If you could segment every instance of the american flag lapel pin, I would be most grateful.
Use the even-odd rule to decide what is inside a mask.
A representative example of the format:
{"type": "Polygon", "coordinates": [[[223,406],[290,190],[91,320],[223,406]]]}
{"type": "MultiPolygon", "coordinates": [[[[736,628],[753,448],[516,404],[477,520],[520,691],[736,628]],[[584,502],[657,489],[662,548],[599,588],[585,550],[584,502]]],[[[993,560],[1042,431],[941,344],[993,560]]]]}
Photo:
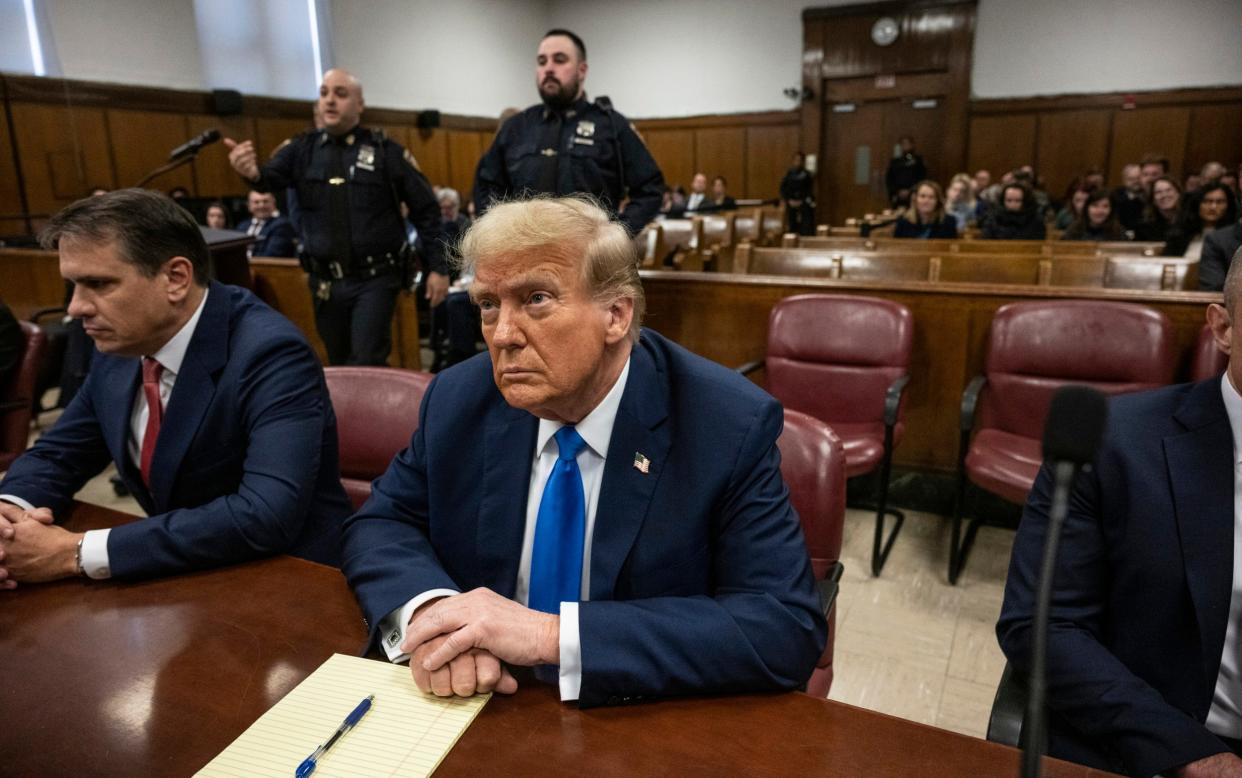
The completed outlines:
{"type": "Polygon", "coordinates": [[[650,465],[650,461],[646,456],[639,452],[635,452],[634,456],[633,465],[634,468],[644,474],[649,473],[650,465]]]}

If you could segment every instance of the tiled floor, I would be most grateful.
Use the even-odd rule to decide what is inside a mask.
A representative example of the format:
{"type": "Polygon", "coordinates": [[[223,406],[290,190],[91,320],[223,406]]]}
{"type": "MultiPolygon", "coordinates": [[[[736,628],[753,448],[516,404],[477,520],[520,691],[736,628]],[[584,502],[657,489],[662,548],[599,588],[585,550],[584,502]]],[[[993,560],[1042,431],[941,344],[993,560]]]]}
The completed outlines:
{"type": "MultiPolygon", "coordinates": [[[[829,698],[978,737],[984,736],[993,696],[1004,665],[993,630],[999,612],[1013,534],[1009,529],[981,528],[965,570],[957,586],[948,586],[946,574],[949,542],[947,521],[937,515],[907,512],[907,519],[881,577],[873,579],[869,572],[874,513],[851,509],[847,513],[842,560],[846,567],[839,594],[834,684],[829,698]]],[[[78,499],[139,515],[142,511],[131,497],[116,497],[108,480],[113,468],[88,483],[78,499]]],[[[54,417],[45,413],[41,421],[47,426],[54,417]]]]}

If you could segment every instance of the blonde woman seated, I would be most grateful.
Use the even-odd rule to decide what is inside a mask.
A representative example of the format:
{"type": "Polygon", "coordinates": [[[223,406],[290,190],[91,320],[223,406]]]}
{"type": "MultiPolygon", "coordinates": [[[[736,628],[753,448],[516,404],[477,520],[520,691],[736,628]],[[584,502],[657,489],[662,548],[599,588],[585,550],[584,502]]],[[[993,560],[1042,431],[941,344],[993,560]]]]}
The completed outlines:
{"type": "Polygon", "coordinates": [[[958,234],[964,233],[967,228],[981,221],[981,216],[986,206],[985,202],[977,197],[973,179],[965,173],[959,173],[952,178],[946,193],[946,212],[953,216],[956,221],[958,234]]]}
{"type": "Polygon", "coordinates": [[[924,239],[935,238],[955,239],[958,235],[957,219],[945,212],[945,199],[941,187],[933,181],[925,180],[915,186],[910,207],[896,222],[894,237],[924,239]]]}

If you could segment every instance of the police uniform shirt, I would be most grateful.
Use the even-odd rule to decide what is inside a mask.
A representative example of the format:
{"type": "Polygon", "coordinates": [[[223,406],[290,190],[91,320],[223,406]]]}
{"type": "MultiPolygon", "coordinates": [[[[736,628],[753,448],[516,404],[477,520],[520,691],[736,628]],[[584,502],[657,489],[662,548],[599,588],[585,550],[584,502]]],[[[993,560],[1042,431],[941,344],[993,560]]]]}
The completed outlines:
{"type": "Polygon", "coordinates": [[[663,177],[651,154],[624,116],[581,98],[561,113],[538,103],[504,122],[495,140],[478,165],[474,188],[476,212],[481,216],[492,201],[534,193],[562,195],[585,193],[599,198],[607,209],[615,212],[628,188],[629,202],[620,219],[634,235],[658,214],[664,187],[663,177]]]}
{"type": "Polygon", "coordinates": [[[260,178],[251,185],[259,191],[271,191],[292,187],[296,193],[305,251],[317,262],[336,262],[356,272],[394,262],[407,238],[398,199],[409,207],[409,219],[423,239],[425,265],[431,271],[447,275],[447,264],[440,240],[440,210],[430,185],[417,166],[412,155],[380,132],[361,126],[337,138],[323,130],[309,131],[286,141],[260,170],[260,178]]]}

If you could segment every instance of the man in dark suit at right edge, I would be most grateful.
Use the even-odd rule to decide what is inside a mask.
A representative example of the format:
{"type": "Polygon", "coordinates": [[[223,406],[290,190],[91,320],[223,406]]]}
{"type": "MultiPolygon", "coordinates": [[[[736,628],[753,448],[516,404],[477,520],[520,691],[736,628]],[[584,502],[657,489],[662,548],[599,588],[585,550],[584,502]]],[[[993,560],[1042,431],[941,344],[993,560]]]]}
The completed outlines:
{"type": "MultiPolygon", "coordinates": [[[[1242,328],[1232,320],[1242,315],[1242,254],[1234,255],[1226,281],[1224,305],[1210,304],[1206,315],[1219,349],[1232,356],[1224,376],[1111,399],[1104,440],[1094,463],[1075,482],[1056,566],[1048,641],[1047,694],[1050,755],[1135,775],[1242,776],[1242,592],[1242,394],[1242,355],[1242,328]]],[[[997,633],[1003,650],[1018,672],[1029,671],[1034,603],[1052,489],[1050,470],[1045,466],[1032,489],[1017,533],[997,633]]]]}

